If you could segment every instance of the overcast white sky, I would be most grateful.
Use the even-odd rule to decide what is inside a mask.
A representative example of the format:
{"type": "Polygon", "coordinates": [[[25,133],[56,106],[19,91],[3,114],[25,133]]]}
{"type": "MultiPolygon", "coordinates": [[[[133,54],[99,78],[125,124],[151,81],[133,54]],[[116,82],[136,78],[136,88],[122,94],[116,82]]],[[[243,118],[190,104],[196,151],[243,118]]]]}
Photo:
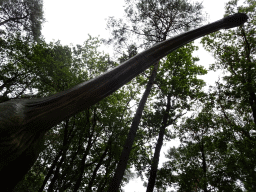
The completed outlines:
{"type": "MultiPolygon", "coordinates": [[[[113,16],[116,18],[121,18],[124,14],[124,10],[123,6],[125,5],[124,0],[49,0],[44,0],[44,13],[46,20],[42,29],[42,33],[47,42],[60,40],[62,45],[81,44],[87,39],[89,34],[93,37],[100,36],[100,38],[107,38],[110,33],[106,28],[106,20],[109,16],[113,16]]],[[[212,22],[223,18],[225,4],[229,0],[202,0],[204,8],[203,12],[208,14],[208,22],[212,22]]],[[[214,63],[214,58],[199,45],[200,39],[199,39],[194,42],[199,46],[199,50],[194,55],[200,58],[199,64],[208,68],[209,64],[214,63]]],[[[142,186],[143,184],[140,179],[134,179],[126,186],[124,188],[126,192],[141,192],[146,190],[146,188],[142,186]]],[[[203,79],[209,84],[213,84],[218,78],[218,74],[210,73],[203,79]]],[[[162,160],[164,156],[163,152],[168,148],[162,149],[161,158],[162,160]]],[[[104,53],[109,53],[109,51],[105,49],[104,53]]],[[[242,0],[238,1],[242,4],[242,0]]]]}

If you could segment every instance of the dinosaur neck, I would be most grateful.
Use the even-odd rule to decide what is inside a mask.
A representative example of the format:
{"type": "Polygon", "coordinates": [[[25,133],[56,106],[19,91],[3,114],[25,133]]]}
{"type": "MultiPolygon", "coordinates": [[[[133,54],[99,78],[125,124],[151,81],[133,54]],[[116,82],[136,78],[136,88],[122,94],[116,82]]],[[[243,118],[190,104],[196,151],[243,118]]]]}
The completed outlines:
{"type": "Polygon", "coordinates": [[[41,124],[45,126],[49,129],[53,126],[71,116],[93,105],[109,95],[131,80],[163,57],[182,46],[198,38],[221,29],[235,27],[245,22],[248,17],[244,14],[235,14],[229,18],[220,20],[215,22],[179,35],[157,44],[148,50],[144,51],[108,72],[101,75],[96,78],[80,84],[68,90],[56,94],[52,96],[40,99],[30,100],[25,103],[30,108],[27,113],[27,123],[41,124]]]}

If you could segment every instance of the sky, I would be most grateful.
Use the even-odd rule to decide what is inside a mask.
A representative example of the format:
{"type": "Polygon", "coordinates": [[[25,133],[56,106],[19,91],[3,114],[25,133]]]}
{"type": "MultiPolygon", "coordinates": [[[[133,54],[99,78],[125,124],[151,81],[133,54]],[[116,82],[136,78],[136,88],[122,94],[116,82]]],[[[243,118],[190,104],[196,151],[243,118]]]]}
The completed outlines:
{"type": "MultiPolygon", "coordinates": [[[[73,0],[43,0],[44,4],[44,14],[46,21],[43,25],[42,34],[47,42],[60,40],[62,45],[81,44],[87,39],[89,34],[93,37],[108,38],[110,34],[110,31],[106,29],[107,17],[113,16],[116,18],[122,18],[124,15],[124,7],[125,3],[124,0],[73,0]]],[[[207,13],[209,23],[223,18],[225,5],[229,0],[201,0],[204,6],[203,13],[207,13]]],[[[214,59],[210,53],[205,51],[199,43],[201,39],[195,40],[195,45],[199,46],[199,50],[192,55],[200,58],[198,64],[203,66],[208,69],[209,65],[210,64],[214,63],[214,59]]],[[[138,192],[147,191],[140,179],[133,179],[123,189],[127,192],[138,192]]],[[[214,83],[218,78],[219,75],[213,72],[209,72],[206,77],[201,78],[206,81],[207,85],[214,85],[214,83]]],[[[160,163],[164,162],[164,152],[167,152],[167,149],[175,143],[175,141],[166,145],[169,147],[163,147],[161,152],[160,163]]],[[[105,54],[111,52],[111,50],[104,50],[105,54]]],[[[108,49],[112,49],[110,45],[108,49]]],[[[241,0],[238,2],[242,3],[241,0]]]]}

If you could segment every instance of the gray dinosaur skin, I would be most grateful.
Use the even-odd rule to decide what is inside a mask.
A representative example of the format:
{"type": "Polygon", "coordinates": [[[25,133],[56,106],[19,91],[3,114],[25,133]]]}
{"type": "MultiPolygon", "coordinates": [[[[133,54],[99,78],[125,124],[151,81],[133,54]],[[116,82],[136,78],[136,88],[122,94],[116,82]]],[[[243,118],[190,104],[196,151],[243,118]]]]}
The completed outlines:
{"type": "Polygon", "coordinates": [[[11,100],[0,104],[0,174],[1,190],[6,191],[12,191],[16,185],[23,177],[32,166],[36,160],[40,152],[40,146],[42,146],[44,134],[54,126],[62,121],[100,101],[118,89],[165,56],[180,47],[198,38],[221,29],[226,29],[239,26],[248,20],[247,14],[241,13],[237,13],[212,23],[179,35],[157,44],[151,48],[146,50],[113,69],[101,75],[96,78],[80,84],[70,89],[45,98],[35,99],[21,99],[11,100]]]}

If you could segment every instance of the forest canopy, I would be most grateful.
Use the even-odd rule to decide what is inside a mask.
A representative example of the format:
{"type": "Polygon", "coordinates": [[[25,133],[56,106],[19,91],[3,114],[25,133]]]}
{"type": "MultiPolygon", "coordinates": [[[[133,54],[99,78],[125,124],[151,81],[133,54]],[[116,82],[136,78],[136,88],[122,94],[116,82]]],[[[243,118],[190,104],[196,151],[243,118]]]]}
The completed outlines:
{"type": "MultiPolygon", "coordinates": [[[[238,6],[238,0],[231,0],[226,4],[225,16],[239,12],[248,14],[249,21],[240,27],[216,32],[202,38],[201,42],[204,48],[214,55],[215,63],[208,69],[197,64],[200,58],[193,56],[193,52],[199,48],[192,42],[173,52],[114,93],[95,105],[60,123],[46,134],[42,147],[43,151],[32,168],[16,187],[14,191],[111,191],[115,177],[120,177],[120,183],[117,187],[119,191],[133,178],[140,177],[148,191],[238,191],[256,191],[256,108],[256,59],[255,55],[256,39],[255,0],[246,0],[242,6],[238,6]],[[225,75],[208,90],[203,88],[206,84],[199,76],[221,69],[225,75]],[[169,148],[164,165],[159,165],[160,152],[163,145],[174,140],[180,141],[178,146],[169,148]],[[129,131],[134,134],[133,139],[128,139],[129,131]]],[[[200,25],[205,19],[202,13],[203,8],[202,3],[185,0],[126,0],[125,15],[124,19],[109,18],[107,26],[111,33],[109,39],[103,40],[89,35],[82,45],[62,45],[60,41],[46,43],[41,31],[44,20],[43,0],[1,0],[0,8],[0,102],[16,99],[45,97],[62,91],[98,76],[137,54],[139,50],[147,48],[172,36],[177,32],[183,32],[200,25]],[[103,42],[107,43],[119,52],[117,62],[111,59],[109,55],[99,50],[103,42]],[[143,41],[129,41],[132,35],[143,41]]]]}

